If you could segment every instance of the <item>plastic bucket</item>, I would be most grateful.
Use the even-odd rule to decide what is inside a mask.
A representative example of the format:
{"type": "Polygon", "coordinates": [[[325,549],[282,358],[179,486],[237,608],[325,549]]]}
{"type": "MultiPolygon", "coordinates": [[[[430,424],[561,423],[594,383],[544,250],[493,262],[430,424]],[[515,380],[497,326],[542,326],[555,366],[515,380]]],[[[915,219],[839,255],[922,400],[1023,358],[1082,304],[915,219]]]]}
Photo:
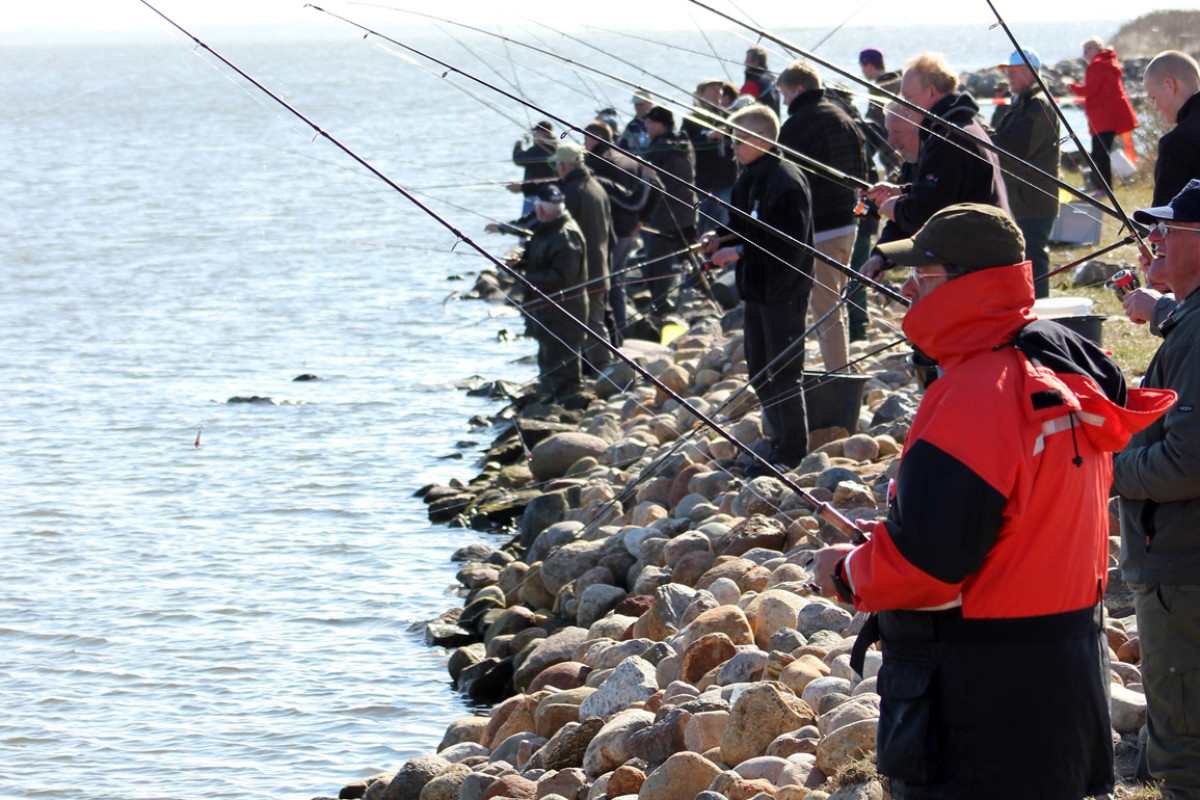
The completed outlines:
{"type": "Polygon", "coordinates": [[[851,373],[838,373],[828,374],[804,371],[802,383],[805,399],[807,422],[809,431],[832,427],[843,427],[852,434],[856,432],[866,383],[871,380],[871,376],[851,373]]]}
{"type": "Polygon", "coordinates": [[[1053,318],[1051,321],[1064,326],[1092,341],[1098,346],[1102,346],[1102,330],[1103,322],[1107,317],[1103,315],[1081,315],[1076,316],[1053,318]]]}
{"type": "Polygon", "coordinates": [[[1092,310],[1093,302],[1090,298],[1082,297],[1049,297],[1036,300],[1033,306],[1033,313],[1040,319],[1056,319],[1064,317],[1073,317],[1089,315],[1092,310]]]}

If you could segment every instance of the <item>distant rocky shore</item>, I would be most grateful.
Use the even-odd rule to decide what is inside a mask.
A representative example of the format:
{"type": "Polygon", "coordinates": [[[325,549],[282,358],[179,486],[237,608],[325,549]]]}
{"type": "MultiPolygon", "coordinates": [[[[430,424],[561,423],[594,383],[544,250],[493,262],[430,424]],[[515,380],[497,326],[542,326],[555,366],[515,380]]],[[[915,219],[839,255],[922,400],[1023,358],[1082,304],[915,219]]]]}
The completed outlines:
{"type": "MultiPolygon", "coordinates": [[[[464,718],[450,725],[436,753],[412,759],[395,770],[345,785],[339,796],[372,800],[490,800],[503,797],[555,800],[810,800],[888,797],[886,783],[872,767],[880,700],[874,685],[881,654],[870,650],[862,676],[849,667],[849,651],[862,620],[850,609],[807,589],[814,538],[836,538],[802,499],[771,477],[745,478],[746,457],[623,364],[613,364],[597,382],[596,392],[562,408],[522,395],[492,418],[501,430],[474,481],[423,489],[431,520],[497,531],[502,545],[470,545],[456,553],[463,604],[424,626],[429,644],[450,648],[449,674],[464,695],[492,705],[489,714],[464,718]]],[[[878,309],[870,342],[853,344],[864,378],[815,413],[835,413],[849,423],[812,431],[812,451],[791,477],[853,518],[880,515],[921,390],[896,342],[900,309],[878,309]],[[862,390],[862,406],[854,407],[854,389],[862,390]]],[[[695,295],[680,308],[689,329],[668,347],[647,341],[628,341],[623,350],[704,413],[716,414],[740,442],[764,449],[761,414],[747,381],[739,311],[724,313],[695,295]]],[[[1106,603],[1112,662],[1114,745],[1127,766],[1145,715],[1131,600],[1113,569],[1106,603]]],[[[1038,669],[1036,664],[1012,663],[1013,670],[1038,669]]]]}

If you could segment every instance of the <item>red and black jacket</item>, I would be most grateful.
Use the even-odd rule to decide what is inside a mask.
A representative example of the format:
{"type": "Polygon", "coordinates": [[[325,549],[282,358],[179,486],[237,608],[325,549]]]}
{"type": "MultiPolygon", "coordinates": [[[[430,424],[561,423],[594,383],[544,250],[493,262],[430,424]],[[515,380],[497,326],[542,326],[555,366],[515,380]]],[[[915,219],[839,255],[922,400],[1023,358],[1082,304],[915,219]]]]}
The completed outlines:
{"type": "Polygon", "coordinates": [[[895,483],[889,516],[877,525],[869,542],[854,550],[844,563],[844,576],[859,610],[960,608],[963,619],[1021,618],[1055,614],[1092,607],[1103,598],[1108,566],[1108,499],[1112,476],[1112,454],[1171,405],[1172,393],[1125,388],[1119,367],[1095,346],[1056,323],[1034,321],[1032,276],[1027,263],[972,272],[945,284],[910,307],[903,328],[912,343],[938,360],[945,372],[927,391],[915,416],[895,483]]]}

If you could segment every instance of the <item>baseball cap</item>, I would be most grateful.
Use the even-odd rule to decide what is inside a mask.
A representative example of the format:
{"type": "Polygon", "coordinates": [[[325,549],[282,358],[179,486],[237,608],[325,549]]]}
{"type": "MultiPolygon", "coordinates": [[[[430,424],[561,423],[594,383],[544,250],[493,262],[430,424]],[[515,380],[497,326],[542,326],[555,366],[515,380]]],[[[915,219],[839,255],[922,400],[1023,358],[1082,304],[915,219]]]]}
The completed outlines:
{"type": "Polygon", "coordinates": [[[949,206],[935,213],[912,238],[876,245],[879,253],[896,265],[918,267],[942,264],[955,266],[964,272],[1024,262],[1024,238],[1016,223],[1007,213],[995,206],[973,203],[963,203],[949,206]]]}
{"type": "MultiPolygon", "coordinates": [[[[998,65],[998,68],[1003,68],[1011,66],[1022,66],[1026,64],[1022,58],[1021,51],[1014,51],[1010,56],[1007,63],[998,65]]],[[[1035,51],[1030,49],[1022,49],[1029,62],[1035,70],[1040,70],[1041,66],[1041,62],[1039,57],[1035,51]]]]}
{"type": "Polygon", "coordinates": [[[564,142],[558,146],[552,159],[557,163],[572,165],[576,165],[584,163],[584,158],[586,151],[584,147],[578,144],[571,142],[564,142]]]}
{"type": "Polygon", "coordinates": [[[1135,221],[1147,224],[1153,224],[1161,220],[1181,222],[1200,222],[1200,179],[1193,179],[1165,206],[1152,207],[1135,211],[1133,217],[1135,221]]]}
{"type": "Polygon", "coordinates": [[[550,183],[542,186],[539,190],[536,196],[538,201],[545,203],[556,204],[562,203],[564,197],[560,188],[556,184],[550,183]]]}

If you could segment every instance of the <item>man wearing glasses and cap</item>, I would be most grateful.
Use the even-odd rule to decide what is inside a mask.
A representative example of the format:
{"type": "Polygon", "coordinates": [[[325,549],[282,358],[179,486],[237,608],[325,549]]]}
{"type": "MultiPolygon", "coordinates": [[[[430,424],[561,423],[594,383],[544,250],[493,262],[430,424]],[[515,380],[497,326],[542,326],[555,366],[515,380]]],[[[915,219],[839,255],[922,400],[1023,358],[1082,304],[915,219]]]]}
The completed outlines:
{"type": "Polygon", "coordinates": [[[1200,406],[1200,271],[1200,179],[1193,179],[1167,205],[1135,211],[1134,221],[1153,226],[1150,236],[1160,256],[1151,263],[1146,278],[1169,287],[1179,302],[1160,327],[1164,340],[1148,366],[1142,386],[1176,391],[1178,399],[1166,415],[1136,435],[1114,459],[1114,488],[1120,497],[1122,575],[1134,591],[1148,718],[1147,760],[1151,775],[1162,780],[1162,797],[1174,799],[1200,797],[1200,406]]]}
{"type": "MultiPolygon", "coordinates": [[[[992,140],[1002,150],[1052,175],[1057,175],[1059,156],[1059,120],[1050,100],[1042,93],[1035,71],[1042,67],[1038,56],[1033,50],[1013,51],[1006,64],[1000,66],[1006,73],[1013,100],[998,121],[992,140]]],[[[1059,208],[1057,185],[1015,161],[1001,157],[1001,163],[1010,209],[1025,239],[1025,257],[1032,262],[1036,298],[1048,297],[1049,239],[1059,208]]]]}
{"type": "Polygon", "coordinates": [[[870,640],[882,640],[883,662],[877,677],[881,706],[877,737],[879,771],[888,776],[895,800],[938,798],[1065,800],[1109,793],[1114,785],[1110,715],[1108,649],[1101,606],[1108,569],[1108,503],[1113,451],[1165,410],[1173,395],[1126,388],[1120,367],[1093,344],[1057,323],[1035,320],[1032,276],[1020,231],[1008,214],[992,205],[954,204],[934,213],[913,237],[879,245],[890,262],[911,269],[901,292],[913,302],[902,324],[908,339],[939,361],[944,373],[925,393],[911,427],[885,519],[862,525],[871,538],[862,546],[833,545],[816,552],[811,569],[821,591],[875,614],[864,626],[851,661],[857,667],[870,640]]]}

